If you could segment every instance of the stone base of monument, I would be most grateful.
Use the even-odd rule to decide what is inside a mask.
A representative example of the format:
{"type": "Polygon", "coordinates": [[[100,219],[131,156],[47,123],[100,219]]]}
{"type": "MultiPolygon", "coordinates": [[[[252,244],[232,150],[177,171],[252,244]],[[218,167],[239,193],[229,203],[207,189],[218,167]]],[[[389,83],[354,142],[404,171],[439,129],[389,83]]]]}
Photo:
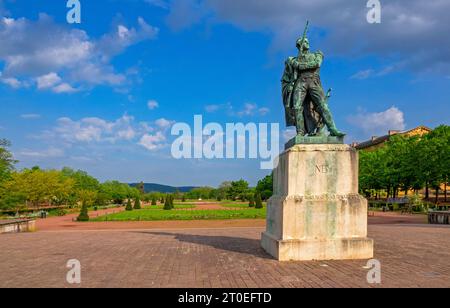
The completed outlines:
{"type": "Polygon", "coordinates": [[[294,146],[287,150],[280,156],[278,165],[274,172],[274,196],[269,200],[267,218],[267,230],[262,236],[262,247],[277,260],[285,261],[372,259],[373,255],[373,241],[367,238],[367,217],[368,205],[367,200],[358,194],[358,155],[355,149],[347,145],[341,144],[304,144],[294,146]]]}

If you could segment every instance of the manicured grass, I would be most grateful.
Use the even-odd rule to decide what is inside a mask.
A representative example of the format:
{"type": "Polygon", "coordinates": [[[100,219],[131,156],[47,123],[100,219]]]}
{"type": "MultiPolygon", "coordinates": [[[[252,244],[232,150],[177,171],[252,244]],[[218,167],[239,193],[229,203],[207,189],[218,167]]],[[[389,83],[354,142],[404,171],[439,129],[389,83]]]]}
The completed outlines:
{"type": "Polygon", "coordinates": [[[256,209],[222,210],[175,210],[167,211],[160,209],[148,209],[136,210],[129,212],[123,212],[100,217],[94,219],[91,221],[153,221],[176,220],[216,220],[239,219],[264,219],[266,216],[266,209],[256,209]]]}
{"type": "MultiPolygon", "coordinates": [[[[174,203],[175,209],[192,209],[196,207],[194,204],[175,204],[174,203]]],[[[145,206],[144,210],[162,210],[164,207],[164,205],[160,205],[156,206],[145,206]]]]}
{"type": "MultiPolygon", "coordinates": [[[[249,207],[250,209],[248,201],[247,203],[237,202],[225,202],[220,204],[222,205],[221,206],[225,208],[240,208],[244,209],[249,207]]],[[[263,203],[264,207],[266,207],[266,203],[265,202],[263,203]]]]}

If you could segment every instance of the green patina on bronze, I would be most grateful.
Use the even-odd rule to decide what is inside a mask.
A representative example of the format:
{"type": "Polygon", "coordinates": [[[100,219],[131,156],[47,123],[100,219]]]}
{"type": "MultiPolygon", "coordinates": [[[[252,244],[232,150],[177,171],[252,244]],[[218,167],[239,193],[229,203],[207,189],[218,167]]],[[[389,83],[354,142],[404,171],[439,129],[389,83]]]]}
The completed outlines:
{"type": "Polygon", "coordinates": [[[282,87],[283,101],[285,109],[287,126],[295,126],[297,131],[297,135],[307,139],[294,139],[289,142],[290,146],[301,143],[314,143],[319,142],[320,138],[310,142],[306,142],[305,140],[312,137],[321,137],[325,136],[324,128],[327,127],[331,137],[338,137],[337,140],[322,139],[324,143],[343,143],[344,134],[337,129],[331,112],[328,105],[328,102],[331,96],[331,89],[326,95],[323,89],[320,78],[320,69],[324,60],[324,55],[320,50],[314,53],[310,52],[310,46],[307,37],[309,22],[305,29],[304,35],[297,42],[297,47],[300,54],[296,57],[289,57],[285,63],[285,70],[282,79],[282,87]]]}
{"type": "Polygon", "coordinates": [[[303,136],[299,135],[288,141],[288,142],[285,146],[286,150],[296,145],[303,144],[344,144],[344,137],[326,136],[325,135],[319,136],[303,136]]]}

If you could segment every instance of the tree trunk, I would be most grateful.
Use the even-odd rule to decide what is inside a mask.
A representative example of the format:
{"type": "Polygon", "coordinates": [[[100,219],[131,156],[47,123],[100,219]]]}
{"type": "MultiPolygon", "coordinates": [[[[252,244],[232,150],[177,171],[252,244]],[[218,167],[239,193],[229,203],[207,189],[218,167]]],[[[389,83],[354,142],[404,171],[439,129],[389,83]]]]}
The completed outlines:
{"type": "Polygon", "coordinates": [[[447,177],[444,185],[445,190],[444,193],[444,201],[447,202],[447,191],[448,179],[447,177]]]}
{"type": "Polygon", "coordinates": [[[439,193],[440,189],[438,185],[436,188],[436,190],[435,203],[438,204],[439,202],[439,193]]]}
{"type": "Polygon", "coordinates": [[[428,200],[429,198],[429,185],[427,181],[426,186],[425,199],[428,200]]]}

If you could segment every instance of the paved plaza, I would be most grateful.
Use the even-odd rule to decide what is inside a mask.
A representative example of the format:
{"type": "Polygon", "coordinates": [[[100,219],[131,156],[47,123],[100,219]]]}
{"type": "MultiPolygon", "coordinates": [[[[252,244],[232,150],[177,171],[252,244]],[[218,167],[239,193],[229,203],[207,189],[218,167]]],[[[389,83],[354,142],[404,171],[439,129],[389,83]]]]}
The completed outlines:
{"type": "Polygon", "coordinates": [[[260,226],[213,228],[211,223],[205,228],[159,229],[151,228],[147,229],[99,230],[76,230],[42,231],[34,233],[0,235],[0,287],[73,287],[66,282],[66,264],[69,259],[79,259],[82,267],[82,287],[187,287],[192,288],[215,287],[262,288],[321,287],[450,287],[450,228],[446,226],[431,226],[421,223],[424,217],[399,220],[382,217],[369,218],[369,236],[375,240],[375,257],[382,262],[382,285],[371,285],[367,283],[367,260],[354,261],[300,262],[280,263],[270,258],[260,247],[260,235],[264,228],[260,226]]]}

